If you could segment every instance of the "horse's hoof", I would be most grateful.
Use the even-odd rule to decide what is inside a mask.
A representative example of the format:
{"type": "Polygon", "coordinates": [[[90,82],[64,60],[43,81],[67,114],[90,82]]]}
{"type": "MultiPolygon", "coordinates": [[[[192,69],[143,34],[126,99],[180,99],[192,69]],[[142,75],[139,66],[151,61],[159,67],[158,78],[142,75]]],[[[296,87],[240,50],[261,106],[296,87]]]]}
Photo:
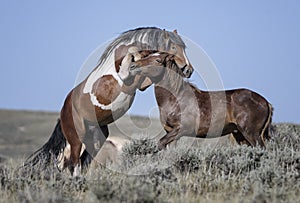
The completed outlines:
{"type": "Polygon", "coordinates": [[[71,174],[75,177],[82,175],[81,174],[81,168],[79,164],[78,164],[74,167],[73,174],[71,174]]]}
{"type": "Polygon", "coordinates": [[[160,151],[166,148],[166,146],[160,143],[158,143],[158,150],[160,151]]]}

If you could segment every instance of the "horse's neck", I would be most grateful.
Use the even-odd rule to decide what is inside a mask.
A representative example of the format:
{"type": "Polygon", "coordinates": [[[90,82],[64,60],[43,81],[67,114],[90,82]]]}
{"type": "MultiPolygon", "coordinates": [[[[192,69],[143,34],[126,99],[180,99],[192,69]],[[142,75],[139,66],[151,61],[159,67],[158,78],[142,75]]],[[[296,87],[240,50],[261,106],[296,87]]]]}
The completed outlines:
{"type": "Polygon", "coordinates": [[[121,87],[121,92],[125,93],[129,95],[134,95],[136,91],[140,85],[142,81],[143,77],[142,79],[142,76],[138,75],[136,76],[135,77],[133,83],[130,85],[125,85],[123,82],[123,85],[121,87]]]}
{"type": "Polygon", "coordinates": [[[121,88],[121,92],[122,92],[129,95],[134,95],[136,91],[137,88],[133,86],[128,86],[123,84],[121,88]]]}
{"type": "Polygon", "coordinates": [[[184,81],[183,77],[178,74],[180,73],[177,73],[174,71],[168,68],[167,67],[167,71],[165,71],[165,73],[163,77],[156,85],[168,90],[170,92],[175,95],[175,96],[180,94],[182,91],[184,87],[184,86],[188,83],[184,81]]]}

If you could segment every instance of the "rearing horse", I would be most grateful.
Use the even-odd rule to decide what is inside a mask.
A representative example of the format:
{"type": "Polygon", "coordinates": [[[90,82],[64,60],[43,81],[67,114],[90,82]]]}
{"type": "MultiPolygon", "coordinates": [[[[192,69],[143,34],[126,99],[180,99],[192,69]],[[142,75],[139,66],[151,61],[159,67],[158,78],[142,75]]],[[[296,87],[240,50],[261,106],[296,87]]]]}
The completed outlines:
{"type": "MultiPolygon", "coordinates": [[[[178,34],[176,30],[172,32],[153,27],[148,28],[139,28],[127,31],[122,34],[110,43],[102,55],[96,68],[89,74],[87,78],[74,88],[71,91],[66,98],[60,114],[60,120],[57,124],[53,133],[48,142],[40,149],[31,156],[31,164],[36,163],[38,158],[49,157],[49,154],[53,154],[56,159],[66,146],[69,144],[70,152],[69,168],[72,174],[77,175],[81,166],[80,157],[83,141],[88,130],[87,123],[91,123],[99,125],[105,140],[109,134],[107,125],[125,114],[132,104],[135,94],[136,89],[144,90],[152,84],[148,77],[138,76],[133,78],[125,84],[123,79],[128,77],[129,72],[128,68],[130,63],[145,57],[150,54],[158,51],[176,55],[177,57],[176,63],[187,78],[193,73],[193,68],[187,58],[185,52],[185,44],[178,34]]],[[[92,147],[87,146],[87,151],[93,156],[98,152],[92,147]]]]}

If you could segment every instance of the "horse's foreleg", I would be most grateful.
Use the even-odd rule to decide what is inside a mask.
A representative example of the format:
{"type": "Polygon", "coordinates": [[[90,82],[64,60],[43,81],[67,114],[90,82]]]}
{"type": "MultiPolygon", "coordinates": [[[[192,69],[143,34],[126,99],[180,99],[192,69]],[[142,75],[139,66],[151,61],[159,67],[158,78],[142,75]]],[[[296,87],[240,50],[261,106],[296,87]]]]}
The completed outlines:
{"type": "Polygon", "coordinates": [[[82,146],[82,140],[81,140],[85,134],[85,128],[83,120],[76,111],[76,110],[72,108],[71,95],[71,93],[67,98],[61,112],[61,125],[63,133],[71,147],[71,153],[70,155],[71,163],[69,167],[70,168],[70,172],[74,175],[79,175],[80,171],[80,154],[82,146]]]}
{"type": "Polygon", "coordinates": [[[158,145],[158,149],[161,150],[165,148],[166,146],[174,141],[179,138],[178,134],[180,130],[180,128],[178,127],[176,127],[174,128],[170,131],[163,137],[159,140],[158,145]]]}

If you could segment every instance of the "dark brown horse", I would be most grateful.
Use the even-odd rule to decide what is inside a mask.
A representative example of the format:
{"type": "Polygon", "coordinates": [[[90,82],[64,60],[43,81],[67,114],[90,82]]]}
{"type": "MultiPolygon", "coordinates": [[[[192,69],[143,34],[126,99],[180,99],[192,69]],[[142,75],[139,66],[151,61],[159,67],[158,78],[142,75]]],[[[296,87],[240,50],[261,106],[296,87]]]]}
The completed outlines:
{"type": "Polygon", "coordinates": [[[138,61],[132,62],[130,66],[130,77],[138,75],[150,78],[155,85],[155,94],[160,113],[160,119],[167,133],[159,142],[160,150],[173,141],[178,139],[182,136],[193,136],[201,138],[220,136],[232,133],[236,141],[240,144],[244,143],[253,146],[259,145],[265,147],[265,139],[269,138],[270,127],[272,116],[272,106],[265,98],[253,91],[246,89],[239,89],[224,91],[215,91],[209,92],[200,90],[194,85],[184,80],[182,73],[175,63],[176,56],[171,56],[166,53],[155,53],[138,61]]]}
{"type": "Polygon", "coordinates": [[[99,63],[86,79],[70,91],[65,101],[61,111],[60,118],[52,135],[49,140],[41,149],[36,152],[26,164],[32,164],[37,162],[40,158],[47,157],[51,154],[56,158],[66,156],[58,156],[66,146],[70,149],[70,160],[64,162],[69,164],[70,171],[76,175],[79,173],[81,167],[80,158],[88,156],[87,152],[93,156],[97,154],[97,149],[93,148],[93,145],[85,145],[86,149],[81,156],[83,143],[88,131],[87,123],[92,123],[93,126],[98,125],[101,133],[102,139],[106,139],[109,133],[107,125],[125,114],[132,104],[135,94],[136,89],[144,90],[152,84],[150,80],[146,77],[142,76],[131,77],[131,80],[126,80],[126,85],[123,81],[129,74],[128,68],[130,63],[140,59],[154,52],[161,51],[177,55],[176,62],[183,72],[188,78],[192,74],[193,70],[185,54],[185,45],[176,31],[170,32],[156,28],[137,28],[123,33],[113,41],[109,45],[101,57],[99,63]]]}

